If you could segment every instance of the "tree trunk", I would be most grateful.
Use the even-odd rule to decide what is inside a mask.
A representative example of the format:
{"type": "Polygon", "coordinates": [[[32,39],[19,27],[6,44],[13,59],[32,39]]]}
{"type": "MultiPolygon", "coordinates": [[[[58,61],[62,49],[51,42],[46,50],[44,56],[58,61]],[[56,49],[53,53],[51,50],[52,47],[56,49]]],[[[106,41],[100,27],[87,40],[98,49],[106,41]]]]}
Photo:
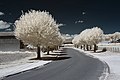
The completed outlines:
{"type": "Polygon", "coordinates": [[[91,44],[89,47],[90,51],[92,48],[91,44]]]}
{"type": "Polygon", "coordinates": [[[57,45],[54,49],[54,50],[58,50],[58,46],[57,45]]]}
{"type": "Polygon", "coordinates": [[[76,45],[76,49],[77,48],[80,46],[76,45]]]}
{"type": "Polygon", "coordinates": [[[94,44],[94,52],[96,52],[97,48],[96,44],[94,44]]]}
{"type": "Polygon", "coordinates": [[[81,50],[83,48],[81,44],[81,50]]]}
{"type": "Polygon", "coordinates": [[[24,49],[25,46],[21,40],[20,41],[20,49],[24,49]]]}
{"type": "Polygon", "coordinates": [[[89,46],[87,44],[86,47],[87,51],[89,51],[89,46]]]}
{"type": "Polygon", "coordinates": [[[37,46],[37,59],[41,59],[40,48],[41,47],[37,46]]]}
{"type": "Polygon", "coordinates": [[[83,48],[85,52],[85,45],[83,45],[83,48]]]}
{"type": "Polygon", "coordinates": [[[58,47],[57,45],[57,50],[60,49],[59,45],[58,47]]]}
{"type": "Polygon", "coordinates": [[[49,47],[47,47],[47,55],[49,55],[49,47]]]}

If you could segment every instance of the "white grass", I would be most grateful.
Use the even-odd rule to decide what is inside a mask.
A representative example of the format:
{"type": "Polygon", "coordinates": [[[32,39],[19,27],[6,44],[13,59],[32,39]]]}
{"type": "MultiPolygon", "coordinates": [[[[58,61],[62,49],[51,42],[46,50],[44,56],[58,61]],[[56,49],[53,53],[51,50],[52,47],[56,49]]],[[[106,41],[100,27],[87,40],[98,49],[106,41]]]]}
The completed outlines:
{"type": "Polygon", "coordinates": [[[20,65],[14,66],[15,67],[10,67],[2,69],[0,69],[0,76],[1,78],[6,76],[14,74],[28,70],[29,70],[34,68],[43,66],[43,65],[48,63],[52,61],[35,61],[32,63],[28,63],[20,65]]]}
{"type": "MultiPolygon", "coordinates": [[[[9,61],[4,63],[4,62],[0,64],[0,78],[4,78],[6,76],[14,74],[28,70],[35,68],[40,67],[52,61],[35,60],[30,60],[28,59],[34,58],[37,56],[33,54],[36,52],[31,52],[27,51],[23,52],[17,51],[12,52],[14,51],[10,51],[2,52],[1,50],[0,54],[15,54],[13,55],[18,54],[22,54],[29,53],[34,55],[18,60],[12,61],[13,62],[9,61]]],[[[42,56],[45,56],[43,54],[42,52],[42,56]]],[[[21,57],[20,55],[19,57],[21,57]]]]}

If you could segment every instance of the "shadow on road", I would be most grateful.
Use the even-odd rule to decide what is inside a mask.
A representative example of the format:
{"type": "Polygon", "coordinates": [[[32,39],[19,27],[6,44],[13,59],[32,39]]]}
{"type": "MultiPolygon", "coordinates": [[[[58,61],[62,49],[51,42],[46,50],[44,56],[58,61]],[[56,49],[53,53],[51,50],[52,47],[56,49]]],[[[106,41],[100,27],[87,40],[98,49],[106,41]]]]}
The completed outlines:
{"type": "Polygon", "coordinates": [[[58,56],[54,57],[42,57],[41,59],[35,58],[29,59],[32,60],[50,60],[54,61],[63,60],[71,58],[72,57],[61,57],[58,56]]]}
{"type": "Polygon", "coordinates": [[[102,51],[99,50],[95,52],[94,51],[90,53],[102,53],[107,51],[101,50],[102,51]]]}
{"type": "Polygon", "coordinates": [[[100,53],[105,52],[107,51],[98,51],[95,53],[100,53]]]}
{"type": "Polygon", "coordinates": [[[67,53],[65,51],[61,51],[59,52],[53,52],[56,53],[67,53]]]}
{"type": "Polygon", "coordinates": [[[68,54],[44,54],[47,55],[57,56],[61,56],[66,55],[68,54]]]}

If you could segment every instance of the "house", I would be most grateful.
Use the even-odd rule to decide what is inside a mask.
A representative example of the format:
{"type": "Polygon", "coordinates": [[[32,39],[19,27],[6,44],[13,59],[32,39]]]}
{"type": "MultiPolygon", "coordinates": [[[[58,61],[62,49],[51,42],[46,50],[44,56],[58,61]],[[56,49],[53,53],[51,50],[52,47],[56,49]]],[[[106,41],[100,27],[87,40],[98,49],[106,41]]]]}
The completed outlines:
{"type": "Polygon", "coordinates": [[[19,40],[15,38],[14,33],[15,32],[0,32],[0,51],[17,51],[23,48],[24,47],[23,43],[19,40]]]}

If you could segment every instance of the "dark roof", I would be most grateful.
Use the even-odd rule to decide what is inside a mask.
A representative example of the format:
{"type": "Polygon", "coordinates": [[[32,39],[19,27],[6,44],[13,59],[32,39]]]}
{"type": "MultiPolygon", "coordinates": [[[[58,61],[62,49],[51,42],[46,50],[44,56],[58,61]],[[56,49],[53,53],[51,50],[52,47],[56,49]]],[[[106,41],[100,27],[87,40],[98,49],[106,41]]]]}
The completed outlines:
{"type": "Polygon", "coordinates": [[[0,36],[14,36],[14,32],[0,32],[0,36]]]}

